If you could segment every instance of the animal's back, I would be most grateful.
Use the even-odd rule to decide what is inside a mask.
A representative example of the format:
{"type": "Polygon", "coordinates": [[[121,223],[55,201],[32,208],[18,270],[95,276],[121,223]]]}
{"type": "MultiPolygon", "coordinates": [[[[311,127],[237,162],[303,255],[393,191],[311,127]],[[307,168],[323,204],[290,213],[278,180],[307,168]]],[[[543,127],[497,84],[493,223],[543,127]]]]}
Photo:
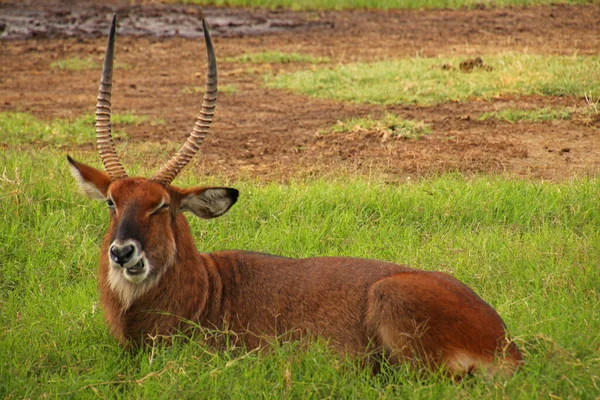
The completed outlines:
{"type": "MultiPolygon", "coordinates": [[[[272,336],[292,333],[298,336],[305,334],[316,334],[340,343],[349,351],[364,351],[368,339],[363,328],[368,288],[376,281],[391,275],[412,270],[406,267],[390,263],[343,257],[331,257],[300,259],[293,259],[243,251],[230,251],[211,254],[223,280],[223,302],[229,313],[228,328],[246,330],[255,334],[272,336]]],[[[250,337],[246,339],[250,346],[260,344],[250,337]]]]}
{"type": "MultiPolygon", "coordinates": [[[[494,309],[465,285],[445,273],[422,271],[391,263],[357,258],[335,257],[292,259],[247,252],[223,252],[211,254],[219,265],[224,288],[223,295],[229,318],[227,322],[228,328],[237,332],[249,332],[244,338],[247,345],[253,347],[261,344],[261,339],[292,332],[295,337],[311,335],[324,337],[339,349],[354,354],[363,354],[367,349],[380,348],[393,360],[420,359],[433,366],[447,364],[450,368],[465,372],[484,364],[491,364],[507,343],[503,322],[494,309]]],[[[520,360],[520,354],[514,354],[510,357],[520,360]]]]}

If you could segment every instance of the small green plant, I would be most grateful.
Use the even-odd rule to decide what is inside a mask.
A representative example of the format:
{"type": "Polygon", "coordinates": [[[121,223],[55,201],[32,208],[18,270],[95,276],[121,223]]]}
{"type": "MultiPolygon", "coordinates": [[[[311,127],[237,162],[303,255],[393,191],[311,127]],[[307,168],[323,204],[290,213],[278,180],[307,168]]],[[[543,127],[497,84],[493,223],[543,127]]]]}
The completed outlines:
{"type": "Polygon", "coordinates": [[[314,64],[323,63],[329,63],[330,59],[327,57],[318,57],[308,54],[302,54],[294,52],[292,53],[285,53],[277,51],[263,51],[265,52],[251,53],[247,53],[234,57],[228,57],[223,59],[224,62],[239,63],[254,63],[258,64],[263,63],[310,63],[314,64]]]}
{"type": "Polygon", "coordinates": [[[339,121],[335,125],[320,132],[324,134],[333,132],[342,133],[371,132],[381,135],[383,140],[386,140],[393,137],[417,139],[423,135],[431,133],[430,127],[423,121],[408,120],[402,118],[396,114],[390,113],[385,113],[381,119],[374,119],[370,116],[365,118],[355,118],[339,121]]]}

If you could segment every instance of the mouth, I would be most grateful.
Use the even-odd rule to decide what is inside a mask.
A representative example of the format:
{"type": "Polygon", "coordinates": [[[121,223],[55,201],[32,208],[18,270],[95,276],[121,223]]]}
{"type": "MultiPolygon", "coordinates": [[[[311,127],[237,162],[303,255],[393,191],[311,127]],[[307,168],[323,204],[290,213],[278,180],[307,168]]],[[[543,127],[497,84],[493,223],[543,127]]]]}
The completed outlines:
{"type": "Polygon", "coordinates": [[[126,268],[127,274],[132,275],[136,275],[140,274],[143,270],[145,266],[143,258],[141,258],[136,264],[130,267],[126,268]]]}

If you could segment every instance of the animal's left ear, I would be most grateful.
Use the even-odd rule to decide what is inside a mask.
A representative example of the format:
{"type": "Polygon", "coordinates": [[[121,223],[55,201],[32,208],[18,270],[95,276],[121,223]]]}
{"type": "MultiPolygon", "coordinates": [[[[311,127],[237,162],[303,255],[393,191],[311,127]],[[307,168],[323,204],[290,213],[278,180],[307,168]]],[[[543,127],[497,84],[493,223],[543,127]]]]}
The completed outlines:
{"type": "Polygon", "coordinates": [[[72,174],[82,190],[89,198],[96,200],[106,200],[108,188],[111,182],[111,178],[106,173],[73,160],[70,156],[67,156],[72,174]]]}
{"type": "Polygon", "coordinates": [[[239,194],[238,190],[231,188],[218,188],[194,188],[185,190],[181,194],[181,199],[179,207],[179,212],[190,211],[199,217],[207,219],[218,217],[226,213],[237,200],[239,194]]]}

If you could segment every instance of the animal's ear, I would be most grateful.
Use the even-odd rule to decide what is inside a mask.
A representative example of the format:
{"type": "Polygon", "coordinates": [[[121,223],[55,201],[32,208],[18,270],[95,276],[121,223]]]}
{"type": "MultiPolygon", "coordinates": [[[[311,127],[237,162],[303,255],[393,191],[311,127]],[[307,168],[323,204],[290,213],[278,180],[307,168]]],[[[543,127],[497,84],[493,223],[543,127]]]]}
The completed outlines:
{"type": "Polygon", "coordinates": [[[70,169],[73,176],[82,190],[89,198],[97,200],[106,200],[108,188],[111,182],[110,177],[105,173],[92,167],[86,165],[73,160],[70,156],[66,156],[70,164],[70,169]]]}
{"type": "Polygon", "coordinates": [[[194,188],[185,190],[181,194],[181,200],[179,206],[179,212],[189,211],[199,217],[207,219],[218,217],[226,213],[237,200],[239,193],[237,189],[229,188],[216,187],[214,188],[194,188]]]}

